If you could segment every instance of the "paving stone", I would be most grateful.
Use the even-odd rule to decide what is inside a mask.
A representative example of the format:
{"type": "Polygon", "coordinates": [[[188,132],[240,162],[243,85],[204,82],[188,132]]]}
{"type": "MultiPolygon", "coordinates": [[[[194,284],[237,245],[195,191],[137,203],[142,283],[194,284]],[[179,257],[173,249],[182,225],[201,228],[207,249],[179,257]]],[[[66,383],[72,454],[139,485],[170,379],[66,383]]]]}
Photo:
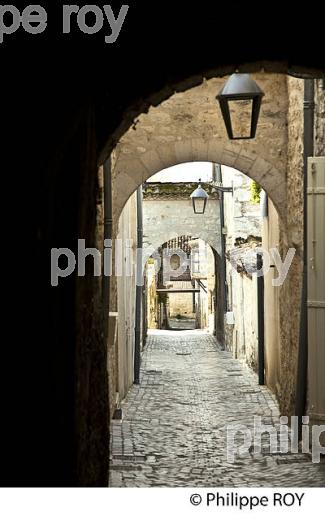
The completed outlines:
{"type": "MultiPolygon", "coordinates": [[[[254,453],[254,445],[231,462],[227,460],[227,425],[240,425],[253,431],[254,417],[259,416],[264,427],[279,426],[279,411],[274,395],[265,387],[259,386],[256,374],[217,345],[214,337],[202,331],[173,332],[157,331],[149,335],[142,359],[141,384],[131,389],[123,405],[123,421],[112,421],[110,457],[110,487],[166,487],[263,486],[274,487],[325,486],[325,464],[313,464],[306,454],[292,454],[270,453],[267,442],[262,438],[260,453],[254,453]]],[[[285,438],[279,434],[278,441],[285,438]]]]}

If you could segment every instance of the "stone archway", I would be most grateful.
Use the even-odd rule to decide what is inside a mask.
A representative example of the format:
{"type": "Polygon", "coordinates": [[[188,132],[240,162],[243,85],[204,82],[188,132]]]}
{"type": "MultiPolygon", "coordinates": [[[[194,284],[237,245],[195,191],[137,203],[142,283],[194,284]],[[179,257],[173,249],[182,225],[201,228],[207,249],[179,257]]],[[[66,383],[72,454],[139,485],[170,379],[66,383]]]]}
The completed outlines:
{"type": "MultiPolygon", "coordinates": [[[[175,93],[160,105],[151,108],[147,114],[142,114],[131,128],[122,137],[113,154],[113,190],[115,219],[119,216],[127,200],[136,188],[157,172],[171,166],[185,162],[206,161],[218,163],[238,169],[259,183],[269,195],[278,211],[281,221],[285,225],[287,196],[286,181],[288,141],[287,116],[289,108],[288,80],[286,76],[279,74],[255,74],[254,77],[266,93],[261,110],[258,133],[256,139],[248,141],[229,141],[220,112],[216,104],[215,97],[226,78],[212,78],[184,92],[175,93]]],[[[298,82],[302,80],[290,80],[298,82]]]]}
{"type": "Polygon", "coordinates": [[[203,161],[218,163],[239,170],[262,186],[272,201],[279,219],[279,237],[274,245],[285,255],[288,247],[295,247],[298,253],[285,284],[281,289],[280,302],[281,323],[282,365],[286,374],[280,384],[284,388],[290,386],[290,392],[294,393],[294,377],[292,369],[298,342],[298,330],[300,293],[302,236],[302,212],[296,212],[302,203],[301,179],[303,166],[301,153],[303,129],[302,119],[303,99],[303,81],[283,74],[259,73],[253,75],[266,94],[262,105],[257,134],[255,140],[239,141],[229,141],[220,112],[216,104],[215,97],[226,78],[213,77],[207,80],[194,81],[188,88],[183,84],[181,91],[169,93],[169,97],[159,105],[150,108],[148,112],[141,114],[119,141],[112,155],[113,201],[113,219],[118,233],[118,221],[125,204],[136,189],[157,172],[180,163],[203,161]],[[285,322],[291,324],[289,335],[285,322]],[[289,371],[291,382],[287,384],[289,371]]]}
{"type": "Polygon", "coordinates": [[[149,184],[143,188],[143,242],[144,250],[156,250],[161,244],[177,237],[184,236],[199,237],[221,254],[221,238],[219,194],[211,187],[206,187],[209,192],[209,200],[204,214],[195,214],[190,197],[191,192],[195,189],[196,185],[191,183],[182,183],[180,192],[175,193],[170,184],[159,184],[149,184]]]}
{"type": "MultiPolygon", "coordinates": [[[[161,235],[161,238],[155,237],[153,240],[149,239],[144,242],[144,251],[148,251],[148,255],[150,251],[157,251],[160,246],[165,243],[171,240],[182,236],[181,233],[175,235],[175,231],[171,228],[170,232],[166,232],[161,235]]],[[[205,233],[201,233],[199,234],[195,234],[195,238],[199,238],[208,244],[214,252],[220,256],[220,245],[218,240],[214,240],[205,233]]],[[[218,238],[220,237],[215,237],[218,238]]]]}
{"type": "MultiPolygon", "coordinates": [[[[178,296],[177,288],[181,289],[180,293],[184,292],[186,282],[191,288],[202,289],[201,296],[205,302],[205,310],[200,318],[204,315],[203,322],[205,328],[209,328],[211,333],[215,335],[221,344],[224,340],[224,306],[225,302],[224,283],[222,267],[222,260],[220,254],[216,249],[217,243],[213,236],[200,233],[193,235],[176,235],[172,232],[165,231],[161,233],[160,237],[147,237],[151,245],[146,251],[143,260],[144,270],[147,274],[148,263],[150,268],[150,285],[155,278],[154,285],[155,289],[152,293],[152,285],[147,286],[147,297],[151,294],[151,301],[156,302],[152,305],[147,307],[147,311],[154,309],[153,314],[157,313],[156,289],[170,289],[172,297],[178,296]],[[180,287],[175,287],[175,284],[180,284],[180,287]],[[200,282],[195,283],[196,279],[200,282]]],[[[148,323],[159,320],[151,320],[147,314],[148,323]]],[[[187,307],[189,302],[186,293],[187,307]]]]}
{"type": "Polygon", "coordinates": [[[238,169],[243,173],[259,183],[269,195],[278,211],[280,217],[285,223],[286,207],[286,169],[278,169],[270,162],[258,156],[256,152],[248,150],[247,146],[234,144],[218,139],[206,141],[198,138],[160,146],[149,150],[134,159],[119,158],[114,169],[114,176],[116,180],[115,217],[119,216],[125,204],[136,188],[156,173],[168,167],[183,163],[209,161],[238,169]]]}

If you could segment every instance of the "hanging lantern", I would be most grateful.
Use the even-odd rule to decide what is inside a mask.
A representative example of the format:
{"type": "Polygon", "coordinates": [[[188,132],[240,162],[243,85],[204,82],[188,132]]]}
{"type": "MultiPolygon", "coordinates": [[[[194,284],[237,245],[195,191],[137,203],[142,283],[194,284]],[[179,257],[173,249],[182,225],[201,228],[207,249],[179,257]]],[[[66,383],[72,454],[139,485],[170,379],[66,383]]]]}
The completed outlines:
{"type": "MultiPolygon", "coordinates": [[[[201,184],[199,184],[197,188],[190,196],[192,200],[194,212],[196,214],[204,214],[206,207],[207,201],[209,197],[207,193],[201,186],[201,184]]],[[[199,179],[200,183],[201,179],[199,179]]]]}
{"type": "Polygon", "coordinates": [[[229,139],[233,140],[240,139],[252,139],[255,137],[262,98],[264,93],[254,80],[248,74],[234,73],[230,77],[216,97],[219,102],[222,114],[227,131],[229,139]]]}

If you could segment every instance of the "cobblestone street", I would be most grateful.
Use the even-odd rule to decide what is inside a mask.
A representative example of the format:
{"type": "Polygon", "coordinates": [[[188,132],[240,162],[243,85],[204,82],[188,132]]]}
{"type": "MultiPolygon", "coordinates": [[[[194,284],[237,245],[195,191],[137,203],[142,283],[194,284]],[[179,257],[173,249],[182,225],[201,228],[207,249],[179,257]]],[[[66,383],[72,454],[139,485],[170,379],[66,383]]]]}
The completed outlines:
{"type": "Polygon", "coordinates": [[[254,416],[260,416],[264,425],[279,426],[279,411],[275,399],[267,388],[258,386],[256,374],[218,347],[213,336],[201,331],[154,331],[149,334],[147,345],[142,360],[141,385],[132,387],[123,405],[123,421],[112,421],[110,473],[110,486],[115,487],[181,487],[200,486],[204,487],[223,486],[235,487],[243,486],[325,486],[325,463],[313,464],[308,454],[270,454],[266,446],[262,446],[261,453],[254,453],[252,448],[243,455],[235,457],[234,463],[227,461],[226,444],[227,425],[239,423],[253,430],[254,416]]]}

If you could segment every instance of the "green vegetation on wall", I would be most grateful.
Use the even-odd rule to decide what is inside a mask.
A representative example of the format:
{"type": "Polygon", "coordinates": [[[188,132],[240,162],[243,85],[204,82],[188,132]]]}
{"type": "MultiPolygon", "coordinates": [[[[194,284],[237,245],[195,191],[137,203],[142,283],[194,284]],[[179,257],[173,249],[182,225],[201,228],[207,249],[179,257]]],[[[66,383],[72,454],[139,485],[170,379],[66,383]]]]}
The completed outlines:
{"type": "Polygon", "coordinates": [[[252,181],[251,186],[251,200],[252,202],[257,204],[260,203],[261,186],[255,181],[252,181]]]}

